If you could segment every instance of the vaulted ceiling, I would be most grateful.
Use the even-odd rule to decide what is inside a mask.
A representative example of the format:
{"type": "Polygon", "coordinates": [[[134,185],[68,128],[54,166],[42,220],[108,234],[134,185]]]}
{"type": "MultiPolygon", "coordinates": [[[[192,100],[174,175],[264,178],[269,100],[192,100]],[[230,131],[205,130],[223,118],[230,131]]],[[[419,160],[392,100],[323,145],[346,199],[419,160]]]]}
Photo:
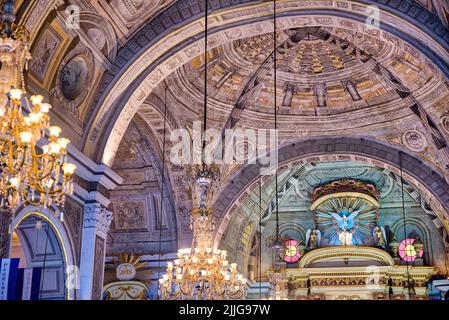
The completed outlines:
{"type": "MultiPolygon", "coordinates": [[[[310,139],[329,137],[356,137],[371,139],[411,154],[437,173],[448,178],[449,153],[447,143],[449,136],[448,87],[449,63],[449,32],[447,28],[447,0],[402,1],[400,6],[373,0],[367,3],[379,5],[381,22],[379,29],[366,25],[367,1],[277,1],[279,15],[276,50],[273,43],[272,2],[252,0],[210,2],[208,59],[204,62],[204,0],[156,0],[100,0],[42,1],[18,0],[18,19],[30,29],[31,52],[33,56],[26,76],[30,92],[43,94],[53,105],[52,120],[62,127],[74,146],[97,162],[103,162],[124,174],[140,165],[151,167],[165,167],[172,191],[178,229],[187,228],[190,200],[186,188],[179,183],[186,172],[182,166],[162,161],[173,145],[168,138],[173,129],[185,128],[191,131],[193,122],[202,119],[205,65],[208,72],[208,126],[220,130],[227,128],[272,128],[276,92],[280,146],[310,139]],[[276,56],[276,87],[274,83],[273,52],[276,56]],[[146,137],[137,137],[136,132],[146,137]]],[[[232,176],[242,169],[238,164],[222,167],[223,186],[232,182],[232,176]]]]}

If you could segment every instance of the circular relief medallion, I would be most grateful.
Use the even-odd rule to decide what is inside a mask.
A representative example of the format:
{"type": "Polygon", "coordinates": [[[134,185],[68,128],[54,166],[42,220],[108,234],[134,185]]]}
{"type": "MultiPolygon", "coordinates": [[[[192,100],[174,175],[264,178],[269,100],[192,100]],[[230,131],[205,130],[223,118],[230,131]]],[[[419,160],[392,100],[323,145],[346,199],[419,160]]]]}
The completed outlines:
{"type": "Polygon", "coordinates": [[[123,263],[118,266],[116,270],[116,278],[122,281],[128,281],[134,279],[134,278],[136,275],[136,270],[134,266],[132,264],[128,263],[123,263]]]}
{"type": "Polygon", "coordinates": [[[427,141],[426,138],[423,133],[415,129],[411,130],[408,130],[403,133],[402,137],[402,141],[405,146],[411,150],[417,152],[419,152],[424,151],[427,145],[427,141]]]}
{"type": "Polygon", "coordinates": [[[75,100],[83,91],[86,85],[88,72],[87,64],[83,56],[75,56],[64,66],[61,72],[61,90],[65,97],[69,100],[75,100]]]}

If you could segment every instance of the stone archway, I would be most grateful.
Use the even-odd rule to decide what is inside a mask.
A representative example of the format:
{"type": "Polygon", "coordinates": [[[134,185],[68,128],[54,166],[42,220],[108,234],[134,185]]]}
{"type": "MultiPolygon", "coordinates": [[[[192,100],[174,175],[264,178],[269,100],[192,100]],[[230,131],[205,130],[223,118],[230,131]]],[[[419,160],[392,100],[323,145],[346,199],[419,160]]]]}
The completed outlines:
{"type": "Polygon", "coordinates": [[[12,230],[18,231],[20,240],[26,242],[24,251],[28,266],[36,267],[37,266],[47,268],[51,274],[53,271],[56,281],[57,291],[61,291],[64,295],[65,299],[70,300],[75,299],[75,293],[78,288],[78,269],[75,263],[73,249],[70,239],[63,225],[63,222],[59,221],[49,210],[43,210],[37,207],[29,206],[20,211],[15,217],[12,222],[12,230]],[[38,249],[33,250],[31,247],[33,239],[28,239],[29,232],[25,231],[35,229],[36,221],[42,221],[42,230],[37,230],[37,232],[46,233],[45,244],[45,252],[39,252],[38,249]],[[38,257],[44,254],[49,254],[51,262],[46,265],[45,262],[47,258],[45,256],[43,261],[38,257]],[[52,250],[46,250],[48,246],[52,250]]]}
{"type": "MultiPolygon", "coordinates": [[[[279,151],[279,166],[280,170],[301,164],[323,161],[339,161],[350,160],[369,163],[378,167],[387,169],[395,174],[400,175],[399,167],[402,166],[404,179],[414,187],[431,207],[440,219],[445,228],[449,230],[449,186],[441,175],[430,166],[418,159],[403,151],[375,141],[359,138],[339,137],[341,138],[326,138],[295,142],[283,147],[279,151]]],[[[215,203],[215,216],[219,227],[215,239],[215,245],[218,246],[223,235],[226,231],[234,211],[246,198],[249,190],[257,186],[260,172],[258,164],[252,164],[244,167],[231,177],[226,185],[221,188],[220,193],[215,203]]]]}

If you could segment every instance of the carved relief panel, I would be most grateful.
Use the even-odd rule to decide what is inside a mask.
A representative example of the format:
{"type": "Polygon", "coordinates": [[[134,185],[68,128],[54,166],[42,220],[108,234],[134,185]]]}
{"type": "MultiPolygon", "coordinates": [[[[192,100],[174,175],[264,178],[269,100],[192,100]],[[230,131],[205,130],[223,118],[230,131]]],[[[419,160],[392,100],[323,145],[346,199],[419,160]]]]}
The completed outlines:
{"type": "Polygon", "coordinates": [[[147,222],[147,213],[146,215],[148,209],[145,201],[135,201],[126,200],[120,201],[113,202],[113,211],[115,216],[114,223],[114,230],[129,230],[148,229],[147,222]]]}
{"type": "Polygon", "coordinates": [[[104,269],[105,247],[105,240],[97,235],[95,242],[95,260],[94,258],[95,263],[93,272],[94,274],[92,292],[92,300],[99,300],[101,299],[103,283],[104,269]]]}
{"type": "Polygon", "coordinates": [[[112,11],[110,12],[113,19],[115,15],[116,21],[114,22],[118,22],[117,19],[127,28],[130,29],[152,16],[165,7],[169,4],[173,2],[173,0],[156,0],[152,1],[138,0],[109,0],[109,6],[108,11],[112,11]]]}
{"type": "Polygon", "coordinates": [[[36,42],[37,43],[32,51],[32,58],[29,69],[32,74],[38,81],[43,82],[45,76],[53,58],[55,53],[60,45],[62,41],[61,37],[49,24],[45,29],[36,42]]]}

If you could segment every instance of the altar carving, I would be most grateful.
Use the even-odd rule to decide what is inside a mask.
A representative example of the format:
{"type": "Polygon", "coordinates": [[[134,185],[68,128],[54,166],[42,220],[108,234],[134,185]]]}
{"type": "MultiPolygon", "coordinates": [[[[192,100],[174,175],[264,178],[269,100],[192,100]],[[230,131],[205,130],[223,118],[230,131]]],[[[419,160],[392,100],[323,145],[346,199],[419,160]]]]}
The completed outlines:
{"type": "Polygon", "coordinates": [[[147,285],[151,282],[149,277],[152,272],[147,266],[147,262],[141,262],[141,257],[128,253],[124,253],[113,259],[113,265],[106,269],[105,276],[105,285],[103,289],[103,298],[106,300],[148,300],[148,289],[147,285]]]}
{"type": "Polygon", "coordinates": [[[337,246],[366,245],[374,241],[373,239],[376,235],[373,231],[377,225],[379,202],[379,193],[374,185],[358,181],[344,179],[333,182],[315,189],[312,196],[312,202],[310,208],[315,214],[315,220],[318,231],[320,232],[322,245],[329,246],[337,246]]]}
{"type": "MultiPolygon", "coordinates": [[[[437,269],[432,266],[425,266],[422,259],[423,251],[423,244],[419,237],[405,239],[398,243],[391,231],[388,238],[385,228],[379,224],[379,193],[375,185],[359,181],[345,179],[332,182],[316,188],[312,194],[310,207],[315,220],[315,226],[307,231],[301,254],[296,255],[294,261],[291,246],[281,251],[281,255],[288,264],[284,274],[290,299],[337,299],[341,300],[370,299],[426,299],[426,285],[432,275],[436,274],[437,269]]],[[[300,243],[301,239],[290,239],[288,243],[300,243]]]]}
{"type": "Polygon", "coordinates": [[[310,300],[317,299],[359,299],[402,299],[409,295],[413,299],[427,299],[426,292],[426,285],[431,276],[437,273],[436,267],[428,266],[405,266],[395,264],[395,260],[384,250],[372,247],[355,246],[333,247],[320,248],[306,253],[302,258],[297,268],[289,268],[285,271],[290,290],[289,295],[292,299],[310,300]],[[410,291],[408,279],[410,279],[410,291]],[[393,293],[390,295],[390,288],[393,293]]]}
{"type": "Polygon", "coordinates": [[[111,283],[104,287],[105,300],[146,300],[147,298],[148,290],[146,286],[140,282],[136,281],[121,281],[117,282],[111,283]]]}

